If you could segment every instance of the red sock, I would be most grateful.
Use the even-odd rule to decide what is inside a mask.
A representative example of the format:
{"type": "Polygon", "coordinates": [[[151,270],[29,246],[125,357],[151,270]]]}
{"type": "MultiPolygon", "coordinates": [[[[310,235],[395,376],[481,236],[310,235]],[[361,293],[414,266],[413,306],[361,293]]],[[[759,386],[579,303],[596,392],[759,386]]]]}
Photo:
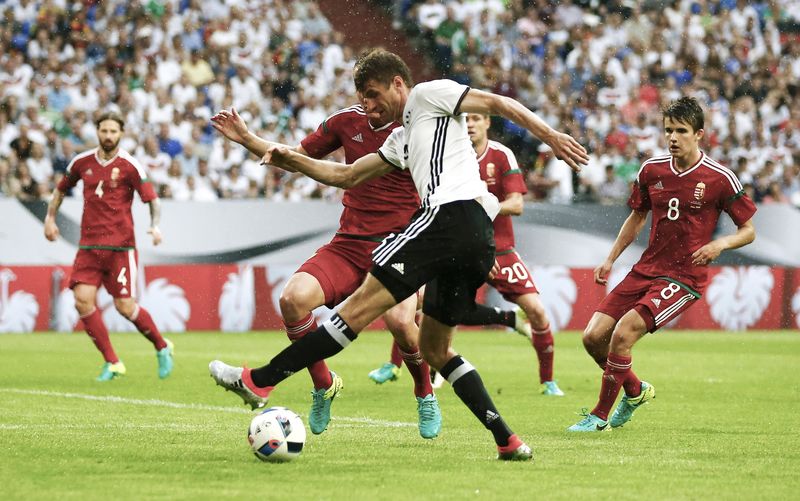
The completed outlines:
{"type": "MultiPolygon", "coordinates": [[[[297,322],[284,322],[287,335],[291,342],[295,342],[303,337],[307,334],[317,329],[316,319],[311,312],[305,317],[297,322]]],[[[327,389],[332,385],[332,380],[329,369],[324,360],[320,360],[307,367],[316,390],[327,389]]]]}
{"type": "Polygon", "coordinates": [[[403,361],[403,357],[400,349],[396,342],[393,341],[391,351],[390,362],[397,367],[401,367],[403,361]]]}
{"type": "Polygon", "coordinates": [[[412,352],[406,352],[398,348],[407,367],[414,381],[415,386],[414,389],[415,396],[422,397],[433,393],[430,378],[430,367],[423,359],[417,347],[412,352]]]}
{"type": "MultiPolygon", "coordinates": [[[[628,376],[623,382],[622,386],[624,390],[626,395],[630,397],[637,397],[641,392],[641,382],[637,375],[631,369],[628,374],[628,376]]],[[[607,359],[605,358],[597,362],[601,369],[605,371],[607,359]]]]}
{"type": "Polygon", "coordinates": [[[90,313],[80,318],[85,328],[84,329],[102,355],[105,361],[113,364],[118,362],[119,360],[112,347],[107,329],[103,322],[101,314],[95,307],[90,313]]]}
{"type": "Polygon", "coordinates": [[[539,369],[540,383],[553,380],[554,341],[549,324],[541,331],[533,329],[532,344],[536,351],[539,362],[539,369]]]}
{"type": "Polygon", "coordinates": [[[152,342],[156,350],[160,350],[166,347],[167,345],[147,310],[146,310],[137,304],[130,320],[145,337],[152,342]]]}
{"type": "Polygon", "coordinates": [[[632,358],[617,355],[613,353],[609,353],[606,368],[603,375],[598,405],[590,413],[604,420],[608,420],[608,415],[619,393],[621,386],[630,373],[632,358]]]}

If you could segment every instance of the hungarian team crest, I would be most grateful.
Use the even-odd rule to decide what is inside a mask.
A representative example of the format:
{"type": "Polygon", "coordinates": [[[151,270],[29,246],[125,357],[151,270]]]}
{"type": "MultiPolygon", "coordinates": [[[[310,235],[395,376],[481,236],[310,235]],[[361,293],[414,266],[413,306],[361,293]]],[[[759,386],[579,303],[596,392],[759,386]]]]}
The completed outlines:
{"type": "Polygon", "coordinates": [[[702,200],[703,197],[705,192],[706,185],[702,182],[698,182],[696,186],[694,191],[694,195],[695,199],[700,200],[702,200]]]}

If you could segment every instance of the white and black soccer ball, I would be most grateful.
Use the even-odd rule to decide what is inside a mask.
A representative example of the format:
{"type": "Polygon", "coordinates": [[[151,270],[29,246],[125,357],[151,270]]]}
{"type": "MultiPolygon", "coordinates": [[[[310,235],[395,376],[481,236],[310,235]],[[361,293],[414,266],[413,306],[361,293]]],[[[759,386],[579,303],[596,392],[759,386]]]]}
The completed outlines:
{"type": "Polygon", "coordinates": [[[248,432],[248,441],[256,457],[263,461],[276,462],[284,462],[292,460],[299,456],[303,448],[306,438],[306,432],[304,424],[298,415],[289,409],[282,407],[272,407],[265,410],[252,419],[248,432]]]}

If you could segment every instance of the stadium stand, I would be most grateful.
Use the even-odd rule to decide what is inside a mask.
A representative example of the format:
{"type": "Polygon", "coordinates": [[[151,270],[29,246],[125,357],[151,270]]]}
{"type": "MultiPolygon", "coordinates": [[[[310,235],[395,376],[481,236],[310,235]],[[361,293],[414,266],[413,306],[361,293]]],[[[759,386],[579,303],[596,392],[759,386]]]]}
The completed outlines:
{"type": "MultiPolygon", "coordinates": [[[[353,103],[352,67],[358,44],[353,16],[337,16],[345,3],[277,0],[66,1],[60,0],[0,2],[0,195],[28,200],[47,198],[74,154],[94,146],[94,116],[107,109],[121,112],[128,122],[122,146],[146,164],[162,196],[183,200],[216,200],[220,198],[265,198],[277,202],[311,198],[338,199],[339,191],[263,165],[215,135],[207,120],[216,110],[236,106],[259,136],[295,145],[329,113],[353,103]]],[[[592,202],[622,204],[641,160],[664,150],[658,107],[681,94],[696,95],[707,108],[708,152],[734,169],[757,203],[800,203],[800,2],[788,0],[753,2],[726,0],[569,1],[479,0],[447,1],[382,0],[358,3],[366,14],[383,9],[389,16],[368,15],[359,22],[382,25],[389,48],[401,37],[424,56],[417,61],[425,78],[443,76],[520,99],[554,126],[579,137],[591,152],[592,162],[578,177],[530,136],[507,122],[495,119],[492,132],[516,152],[529,184],[529,199],[561,203],[592,202]]]]}

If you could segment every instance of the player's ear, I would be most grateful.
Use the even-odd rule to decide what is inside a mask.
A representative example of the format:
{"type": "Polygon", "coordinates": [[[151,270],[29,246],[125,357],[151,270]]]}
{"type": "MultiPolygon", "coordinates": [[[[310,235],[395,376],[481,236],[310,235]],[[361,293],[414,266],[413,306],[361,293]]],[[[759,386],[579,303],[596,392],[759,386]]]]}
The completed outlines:
{"type": "Polygon", "coordinates": [[[697,140],[699,141],[703,138],[705,133],[704,129],[698,129],[695,133],[697,140]]]}

